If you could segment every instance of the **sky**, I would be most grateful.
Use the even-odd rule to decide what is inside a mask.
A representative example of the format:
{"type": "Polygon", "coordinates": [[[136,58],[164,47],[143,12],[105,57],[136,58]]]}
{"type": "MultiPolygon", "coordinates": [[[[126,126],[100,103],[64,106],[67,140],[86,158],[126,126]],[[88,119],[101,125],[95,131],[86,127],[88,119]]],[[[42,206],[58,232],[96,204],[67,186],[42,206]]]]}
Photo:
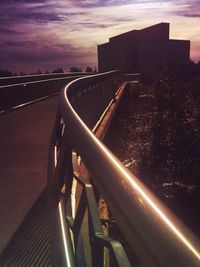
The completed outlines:
{"type": "Polygon", "coordinates": [[[13,72],[35,73],[38,69],[51,71],[59,67],[67,71],[73,66],[85,69],[88,65],[93,68],[97,67],[97,45],[107,42],[112,36],[135,29],[141,29],[162,22],[166,22],[170,23],[170,39],[178,39],[191,40],[191,51],[190,56],[192,60],[196,62],[200,61],[200,0],[168,0],[164,1],[158,0],[136,0],[134,1],[128,0],[43,0],[0,0],[0,69],[7,69],[13,72]]]}

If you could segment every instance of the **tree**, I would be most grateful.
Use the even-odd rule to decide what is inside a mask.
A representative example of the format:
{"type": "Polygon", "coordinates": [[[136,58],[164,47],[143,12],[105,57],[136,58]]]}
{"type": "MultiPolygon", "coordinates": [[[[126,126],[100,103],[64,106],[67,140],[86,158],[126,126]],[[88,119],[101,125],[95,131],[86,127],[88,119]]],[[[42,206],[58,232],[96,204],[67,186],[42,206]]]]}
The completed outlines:
{"type": "Polygon", "coordinates": [[[85,71],[86,72],[93,72],[93,69],[89,66],[88,65],[85,71]]]}
{"type": "Polygon", "coordinates": [[[70,68],[70,72],[82,72],[82,69],[78,67],[74,67],[74,66],[70,68]]]}
{"type": "Polygon", "coordinates": [[[37,74],[39,75],[43,74],[42,73],[41,69],[38,69],[37,74]]]}
{"type": "Polygon", "coordinates": [[[60,67],[56,68],[53,72],[52,70],[52,73],[64,73],[64,70],[60,67]]]}
{"type": "Polygon", "coordinates": [[[4,69],[0,69],[0,77],[6,77],[13,76],[12,72],[10,72],[10,71],[5,69],[4,71],[4,69]]]}

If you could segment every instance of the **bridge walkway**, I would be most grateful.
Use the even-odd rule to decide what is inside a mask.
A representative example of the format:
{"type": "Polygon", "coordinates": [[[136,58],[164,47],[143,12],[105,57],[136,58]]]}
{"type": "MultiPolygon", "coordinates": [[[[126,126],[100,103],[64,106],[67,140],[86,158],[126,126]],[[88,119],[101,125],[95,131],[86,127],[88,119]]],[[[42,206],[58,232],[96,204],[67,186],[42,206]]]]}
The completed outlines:
{"type": "MultiPolygon", "coordinates": [[[[54,122],[57,109],[58,97],[56,96],[36,103],[7,114],[0,116],[0,178],[0,238],[0,254],[4,249],[13,235],[28,213],[30,209],[36,201],[44,204],[45,192],[40,196],[46,186],[47,170],[48,146],[51,132],[54,122]]],[[[41,217],[35,205],[34,211],[38,218],[45,223],[46,218],[44,213],[41,217]]],[[[32,221],[32,226],[34,226],[34,221],[32,221]]],[[[22,226],[21,231],[25,230],[22,226]]]]}

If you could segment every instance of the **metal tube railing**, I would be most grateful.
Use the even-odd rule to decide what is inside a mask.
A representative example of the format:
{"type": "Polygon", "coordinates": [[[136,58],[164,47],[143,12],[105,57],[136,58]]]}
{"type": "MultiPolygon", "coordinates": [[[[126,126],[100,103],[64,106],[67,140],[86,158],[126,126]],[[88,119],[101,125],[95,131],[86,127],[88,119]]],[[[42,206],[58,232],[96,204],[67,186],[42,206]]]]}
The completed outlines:
{"type": "MultiPolygon", "coordinates": [[[[92,181],[106,201],[132,251],[138,258],[141,266],[155,267],[160,266],[166,267],[189,266],[200,266],[199,240],[153,195],[141,181],[126,169],[123,165],[91,131],[97,116],[90,113],[91,111],[86,100],[85,104],[80,100],[86,91],[90,90],[92,84],[101,83],[101,86],[110,80],[112,82],[117,73],[111,72],[106,74],[96,75],[91,77],[81,78],[68,84],[62,92],[60,99],[59,113],[63,120],[68,141],[68,145],[80,155],[92,177],[92,181]],[[89,114],[93,115],[90,118],[89,114]]],[[[54,204],[59,202],[59,186],[64,185],[60,182],[63,178],[61,174],[57,172],[53,184],[57,186],[57,190],[52,191],[52,185],[50,191],[50,199],[54,191],[54,204]]],[[[101,110],[105,105],[105,101],[100,97],[97,109],[101,110]],[[103,104],[100,103],[101,99],[103,104]]],[[[108,94],[107,100],[114,96],[114,88],[111,88],[108,94]]],[[[59,152],[61,159],[65,149],[60,143],[59,145],[61,152],[59,152]]],[[[53,174],[51,173],[48,178],[52,179],[53,174]]],[[[60,161],[59,157],[55,161],[60,161]]],[[[62,164],[60,162],[60,169],[62,164]]]]}
{"type": "Polygon", "coordinates": [[[82,72],[68,72],[66,73],[58,73],[40,74],[26,75],[14,76],[4,77],[0,77],[0,86],[3,86],[11,84],[15,84],[31,82],[36,81],[49,79],[65,77],[76,76],[89,75],[94,73],[82,72]]]}
{"type": "Polygon", "coordinates": [[[85,74],[77,76],[74,75],[66,77],[56,78],[51,78],[43,80],[25,82],[21,83],[0,86],[0,113],[3,111],[7,111],[22,104],[29,102],[48,96],[56,94],[58,94],[64,85],[69,82],[73,80],[83,76],[85,74]]]}

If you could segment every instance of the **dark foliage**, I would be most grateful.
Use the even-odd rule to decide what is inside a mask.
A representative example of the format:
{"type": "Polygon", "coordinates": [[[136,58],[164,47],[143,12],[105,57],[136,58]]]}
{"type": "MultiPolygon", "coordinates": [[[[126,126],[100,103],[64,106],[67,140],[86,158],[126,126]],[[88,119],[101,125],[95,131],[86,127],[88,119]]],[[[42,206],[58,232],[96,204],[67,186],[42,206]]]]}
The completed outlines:
{"type": "Polygon", "coordinates": [[[59,67],[59,68],[56,69],[51,72],[53,73],[64,73],[64,70],[63,69],[59,67]]]}
{"type": "Polygon", "coordinates": [[[8,77],[13,76],[12,72],[8,70],[4,69],[0,69],[0,77],[8,77]]]}
{"type": "Polygon", "coordinates": [[[74,67],[74,66],[70,68],[70,72],[82,72],[82,69],[78,67],[74,67]]]}
{"type": "Polygon", "coordinates": [[[85,71],[86,72],[93,72],[93,69],[90,67],[88,65],[85,71]]]}

